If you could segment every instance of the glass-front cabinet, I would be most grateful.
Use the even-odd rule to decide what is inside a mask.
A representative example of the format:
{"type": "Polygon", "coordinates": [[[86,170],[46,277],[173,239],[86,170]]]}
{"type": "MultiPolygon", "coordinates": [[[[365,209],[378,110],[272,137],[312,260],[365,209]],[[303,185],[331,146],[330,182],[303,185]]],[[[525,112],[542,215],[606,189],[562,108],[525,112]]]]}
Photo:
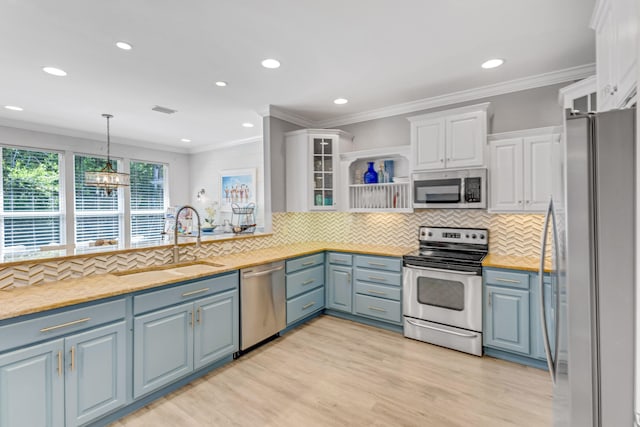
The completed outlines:
{"type": "Polygon", "coordinates": [[[341,209],[339,197],[339,185],[346,185],[347,183],[340,184],[340,171],[338,159],[340,151],[347,151],[353,139],[351,135],[340,130],[330,129],[306,129],[286,133],[286,211],[291,212],[298,212],[332,210],[341,209]]]}

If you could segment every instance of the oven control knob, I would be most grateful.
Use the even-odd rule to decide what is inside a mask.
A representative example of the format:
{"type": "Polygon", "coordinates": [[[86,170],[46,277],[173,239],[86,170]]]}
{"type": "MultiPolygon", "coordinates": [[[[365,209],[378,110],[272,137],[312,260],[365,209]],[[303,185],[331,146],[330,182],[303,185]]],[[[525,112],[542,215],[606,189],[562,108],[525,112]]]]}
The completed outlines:
{"type": "Polygon", "coordinates": [[[476,239],[477,235],[476,237],[476,234],[472,234],[471,238],[472,236],[472,239],[476,239]]]}
{"type": "Polygon", "coordinates": [[[433,236],[433,233],[432,232],[428,232],[428,236],[431,237],[433,236]]]}
{"type": "Polygon", "coordinates": [[[480,234],[479,237],[480,239],[484,239],[485,237],[485,235],[484,234],[480,234]]]}
{"type": "Polygon", "coordinates": [[[466,238],[469,238],[470,237],[469,234],[466,234],[466,238]]]}

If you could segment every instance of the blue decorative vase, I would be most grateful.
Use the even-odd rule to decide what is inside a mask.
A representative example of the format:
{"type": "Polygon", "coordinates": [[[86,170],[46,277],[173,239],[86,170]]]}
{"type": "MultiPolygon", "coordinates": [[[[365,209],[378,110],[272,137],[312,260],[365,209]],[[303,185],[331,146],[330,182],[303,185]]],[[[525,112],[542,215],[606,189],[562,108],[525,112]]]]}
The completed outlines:
{"type": "Polygon", "coordinates": [[[378,183],[378,173],[375,171],[374,166],[374,162],[368,162],[368,169],[364,174],[364,175],[363,179],[365,184],[373,184],[378,183]]]}

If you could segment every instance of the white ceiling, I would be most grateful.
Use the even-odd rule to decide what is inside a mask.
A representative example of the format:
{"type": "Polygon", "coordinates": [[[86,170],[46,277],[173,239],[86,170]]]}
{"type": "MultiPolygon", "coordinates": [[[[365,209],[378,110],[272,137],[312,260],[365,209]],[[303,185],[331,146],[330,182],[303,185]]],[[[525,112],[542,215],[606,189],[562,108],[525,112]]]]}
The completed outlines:
{"type": "Polygon", "coordinates": [[[98,2],[94,0],[0,0],[0,105],[18,105],[25,109],[19,113],[0,108],[0,123],[20,125],[16,120],[52,127],[70,129],[100,138],[106,128],[101,113],[113,113],[112,132],[114,143],[119,138],[157,144],[159,148],[199,149],[262,135],[260,112],[270,104],[317,122],[390,105],[591,63],[595,58],[594,33],[587,27],[595,0],[401,0],[251,0],[221,1],[115,0],[98,2]],[[480,63],[492,57],[506,58],[506,65],[494,70],[481,70],[480,63]],[[49,76],[40,70],[48,64],[68,71],[65,78],[49,76]],[[260,60],[270,57],[279,59],[283,66],[277,70],[262,69],[260,60]],[[176,109],[179,113],[169,116],[151,111],[154,104],[176,109]],[[117,40],[132,42],[134,50],[126,52],[114,47],[117,40]],[[339,96],[351,100],[347,105],[335,106],[332,101],[339,96]],[[226,89],[214,86],[217,79],[230,82],[226,89]],[[255,128],[242,128],[242,122],[254,122],[255,128]],[[180,143],[180,138],[190,138],[192,143],[180,143]]]}

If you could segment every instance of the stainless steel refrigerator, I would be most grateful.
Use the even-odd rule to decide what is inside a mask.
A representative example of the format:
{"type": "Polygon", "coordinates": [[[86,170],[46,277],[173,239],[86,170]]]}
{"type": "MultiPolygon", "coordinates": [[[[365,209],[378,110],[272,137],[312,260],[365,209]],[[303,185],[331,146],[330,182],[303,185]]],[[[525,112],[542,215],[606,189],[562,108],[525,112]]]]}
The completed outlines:
{"type": "Polygon", "coordinates": [[[546,256],[552,259],[552,295],[544,295],[544,285],[540,287],[541,324],[549,369],[554,385],[554,425],[576,427],[605,426],[632,426],[634,418],[634,310],[635,166],[635,108],[594,114],[568,114],[566,122],[566,145],[556,153],[560,182],[549,204],[542,234],[541,268],[546,256]]]}

